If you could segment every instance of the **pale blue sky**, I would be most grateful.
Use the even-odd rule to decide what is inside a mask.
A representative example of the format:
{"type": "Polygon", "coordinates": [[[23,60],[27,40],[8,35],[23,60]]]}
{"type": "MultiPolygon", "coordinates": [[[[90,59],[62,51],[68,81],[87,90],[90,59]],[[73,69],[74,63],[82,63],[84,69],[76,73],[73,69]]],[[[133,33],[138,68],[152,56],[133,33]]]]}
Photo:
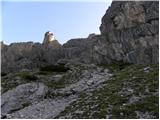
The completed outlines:
{"type": "Polygon", "coordinates": [[[101,19],[111,2],[110,0],[95,0],[89,1],[87,2],[83,0],[79,1],[75,0],[65,1],[62,0],[58,1],[53,0],[47,1],[43,0],[39,1],[33,0],[35,1],[28,0],[22,2],[22,0],[3,0],[2,3],[2,36],[0,36],[0,38],[5,42],[3,43],[9,44],[13,42],[27,42],[25,41],[42,42],[43,40],[44,34],[46,31],[50,31],[54,33],[58,41],[63,44],[67,41],[72,38],[81,38],[86,37],[91,33],[95,33],[99,34],[99,27],[101,23],[101,19]]]}

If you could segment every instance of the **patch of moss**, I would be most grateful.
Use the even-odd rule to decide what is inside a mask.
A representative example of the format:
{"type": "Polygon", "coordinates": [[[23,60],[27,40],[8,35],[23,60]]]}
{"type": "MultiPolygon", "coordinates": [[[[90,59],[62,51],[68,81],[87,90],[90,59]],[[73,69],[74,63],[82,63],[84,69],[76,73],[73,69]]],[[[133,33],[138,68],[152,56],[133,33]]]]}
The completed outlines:
{"type": "Polygon", "coordinates": [[[122,61],[112,61],[112,63],[110,64],[99,64],[98,66],[110,69],[112,72],[116,72],[121,70],[128,66],[133,65],[131,63],[127,63],[122,61]]]}
{"type": "Polygon", "coordinates": [[[1,85],[3,89],[2,93],[3,93],[11,89],[16,87],[17,85],[18,87],[18,83],[17,82],[13,82],[6,80],[2,79],[1,81],[1,85]]]}
{"type": "Polygon", "coordinates": [[[128,99],[124,97],[117,94],[112,94],[114,95],[110,95],[108,98],[108,102],[112,104],[112,105],[116,105],[119,104],[117,105],[125,103],[127,100],[128,99]]]}
{"type": "Polygon", "coordinates": [[[30,102],[26,102],[22,104],[23,108],[27,107],[33,103],[30,102]]]}
{"type": "Polygon", "coordinates": [[[27,80],[34,81],[38,79],[35,75],[31,74],[30,72],[24,71],[25,72],[21,72],[17,74],[19,76],[23,79],[27,80]]]}
{"type": "Polygon", "coordinates": [[[29,106],[30,104],[31,106],[31,102],[25,102],[20,105],[23,105],[19,108],[11,110],[10,113],[13,113],[22,109],[29,106]]]}
{"type": "Polygon", "coordinates": [[[132,110],[129,108],[121,106],[113,106],[112,113],[112,119],[118,119],[116,118],[123,119],[136,119],[136,113],[132,110]]]}
{"type": "Polygon", "coordinates": [[[39,71],[35,74],[42,75],[49,75],[53,73],[54,72],[48,71],[39,71]]]}
{"type": "Polygon", "coordinates": [[[14,88],[19,85],[34,81],[37,81],[38,78],[33,74],[29,72],[25,71],[21,72],[15,74],[11,74],[6,76],[3,76],[1,80],[2,90],[3,93],[14,88]]]}
{"type": "Polygon", "coordinates": [[[66,84],[65,84],[63,80],[58,80],[60,81],[44,81],[44,82],[49,88],[56,89],[64,88],[66,84]]]}
{"type": "Polygon", "coordinates": [[[67,97],[71,94],[63,93],[54,93],[49,91],[45,96],[44,98],[47,99],[53,99],[59,97],[67,97]]]}
{"type": "Polygon", "coordinates": [[[158,100],[159,102],[158,98],[159,100],[158,96],[149,96],[145,98],[144,98],[139,101],[136,102],[136,103],[125,105],[127,106],[114,106],[112,110],[112,116],[113,120],[115,118],[121,118],[126,119],[124,118],[128,119],[126,118],[131,119],[136,119],[137,117],[136,113],[134,112],[136,111],[140,111],[144,113],[147,111],[151,111],[149,112],[152,113],[156,118],[160,117],[158,115],[159,113],[158,100]]]}

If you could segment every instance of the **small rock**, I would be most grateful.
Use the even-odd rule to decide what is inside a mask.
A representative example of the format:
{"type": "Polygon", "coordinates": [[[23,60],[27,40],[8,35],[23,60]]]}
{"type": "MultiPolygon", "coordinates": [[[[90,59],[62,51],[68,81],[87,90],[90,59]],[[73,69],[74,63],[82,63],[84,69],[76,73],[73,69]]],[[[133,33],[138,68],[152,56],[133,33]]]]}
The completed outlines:
{"type": "Polygon", "coordinates": [[[94,80],[90,79],[92,80],[87,81],[87,85],[89,85],[89,86],[93,84],[94,84],[94,80]]]}
{"type": "Polygon", "coordinates": [[[150,67],[146,67],[142,70],[145,70],[143,71],[147,73],[150,72],[150,67]]]}
{"type": "Polygon", "coordinates": [[[123,116],[124,115],[121,111],[120,115],[123,116]]]}
{"type": "Polygon", "coordinates": [[[129,92],[133,93],[133,89],[128,89],[128,93],[129,92]]]}

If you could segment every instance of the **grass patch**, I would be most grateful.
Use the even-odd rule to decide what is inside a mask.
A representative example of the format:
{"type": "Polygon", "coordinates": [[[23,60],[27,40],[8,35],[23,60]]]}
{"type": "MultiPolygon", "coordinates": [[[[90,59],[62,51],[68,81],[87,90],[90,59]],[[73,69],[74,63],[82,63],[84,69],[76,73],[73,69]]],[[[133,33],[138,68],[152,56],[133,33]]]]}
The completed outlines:
{"type": "Polygon", "coordinates": [[[17,75],[21,77],[23,79],[31,81],[34,81],[38,79],[37,77],[29,72],[25,71],[18,73],[17,75]]]}
{"type": "Polygon", "coordinates": [[[66,85],[64,80],[62,79],[58,81],[43,81],[49,88],[56,89],[64,88],[65,86],[66,85]]]}
{"type": "Polygon", "coordinates": [[[11,89],[16,87],[17,85],[18,87],[18,83],[14,81],[15,82],[3,79],[1,79],[1,83],[2,89],[3,89],[2,94],[7,91],[11,89]]]}
{"type": "Polygon", "coordinates": [[[54,93],[49,91],[45,96],[44,98],[47,99],[53,99],[59,97],[67,97],[71,94],[63,93],[54,93]]]}
{"type": "Polygon", "coordinates": [[[16,74],[12,74],[7,76],[7,75],[2,77],[1,82],[2,89],[2,93],[3,93],[14,88],[19,85],[34,81],[36,81],[38,78],[36,76],[29,72],[25,71],[21,72],[20,72],[16,74]]]}
{"type": "Polygon", "coordinates": [[[98,66],[110,69],[112,73],[113,72],[116,72],[121,70],[128,66],[133,65],[131,63],[127,63],[122,61],[114,61],[110,64],[99,64],[98,66]]]}
{"type": "Polygon", "coordinates": [[[54,73],[51,71],[39,71],[35,74],[42,75],[50,75],[54,73]]]}

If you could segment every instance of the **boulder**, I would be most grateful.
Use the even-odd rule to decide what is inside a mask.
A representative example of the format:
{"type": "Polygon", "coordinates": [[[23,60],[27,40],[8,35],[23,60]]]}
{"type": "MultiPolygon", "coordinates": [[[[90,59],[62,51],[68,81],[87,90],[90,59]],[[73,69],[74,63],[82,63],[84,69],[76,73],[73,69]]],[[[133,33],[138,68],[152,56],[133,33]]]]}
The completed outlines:
{"type": "Polygon", "coordinates": [[[48,87],[46,86],[42,83],[26,83],[28,84],[24,84],[20,85],[13,89],[6,92],[7,93],[2,94],[1,101],[1,109],[2,115],[14,112],[15,111],[17,111],[32,104],[41,100],[42,100],[48,91],[48,87]]]}

